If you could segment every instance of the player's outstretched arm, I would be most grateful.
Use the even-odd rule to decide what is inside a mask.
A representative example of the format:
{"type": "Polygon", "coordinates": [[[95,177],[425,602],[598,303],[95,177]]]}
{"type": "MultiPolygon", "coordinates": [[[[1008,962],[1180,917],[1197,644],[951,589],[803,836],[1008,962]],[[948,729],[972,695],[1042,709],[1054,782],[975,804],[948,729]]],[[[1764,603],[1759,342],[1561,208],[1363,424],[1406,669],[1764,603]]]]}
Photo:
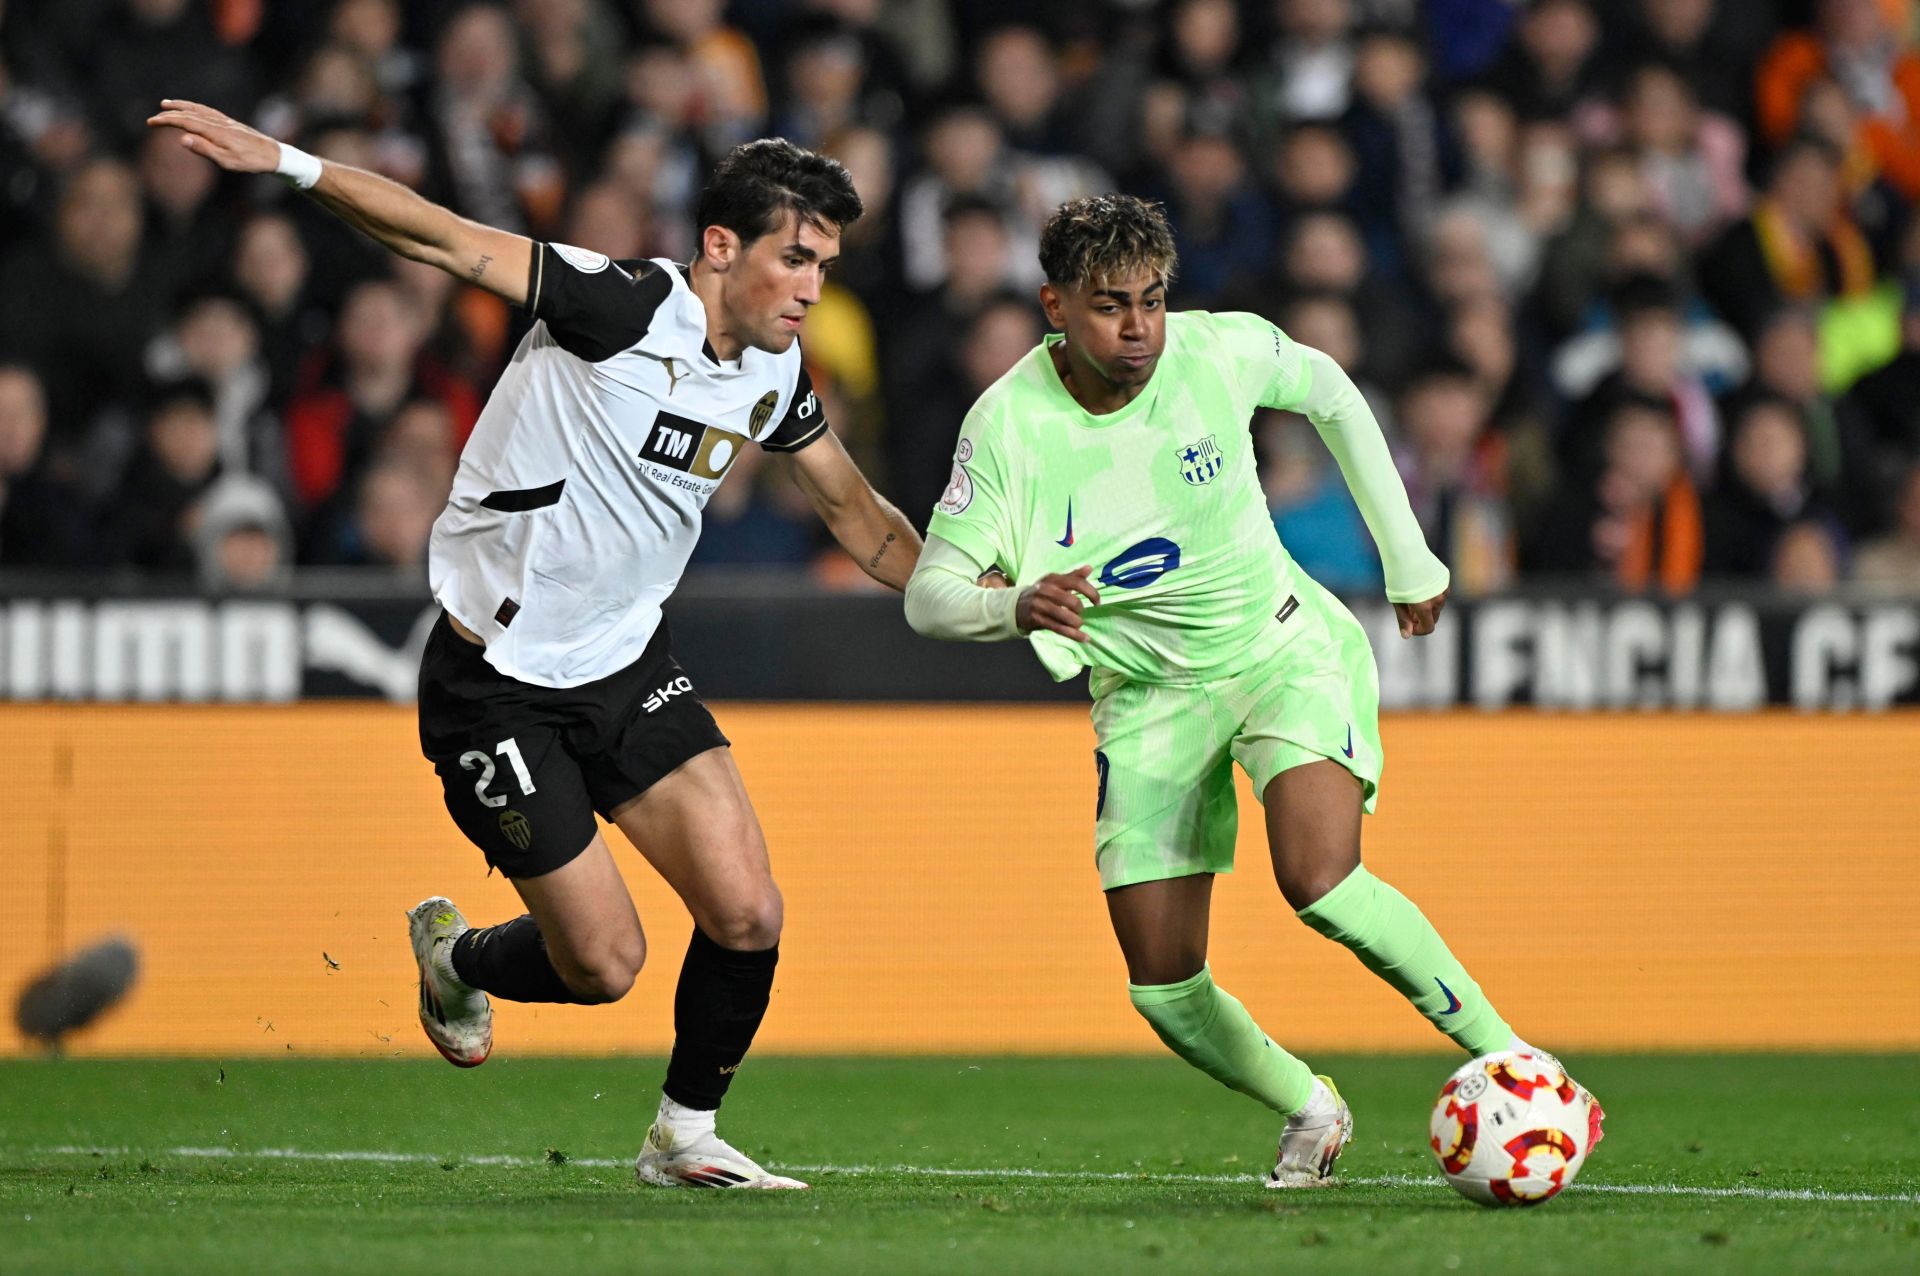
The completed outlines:
{"type": "Polygon", "coordinates": [[[150,127],[178,129],[184,146],[231,173],[279,173],[292,179],[331,212],[397,254],[432,265],[494,292],[515,305],[525,305],[533,245],[528,238],[474,223],[385,178],[347,165],[320,161],[202,104],[169,98],[147,122],[150,127]]]}
{"type": "Polygon", "coordinates": [[[1429,549],[1377,421],[1361,393],[1338,363],[1318,349],[1300,346],[1312,376],[1307,394],[1297,407],[1311,421],[1336,460],[1380,552],[1389,600],[1393,601],[1402,637],[1430,634],[1446,601],[1450,574],[1444,563],[1429,549]]]}
{"type": "Polygon", "coordinates": [[[906,592],[906,614],[910,625],[925,637],[964,641],[995,641],[1023,637],[1037,629],[1044,629],[1083,643],[1089,639],[1080,625],[1085,606],[1099,603],[1099,593],[1090,580],[1091,566],[1083,566],[1070,573],[1050,574],[1024,589],[1015,590],[998,566],[982,566],[960,547],[936,535],[930,535],[906,592]]]}
{"type": "Polygon", "coordinates": [[[789,454],[795,479],[833,535],[869,576],[899,592],[905,590],[921,551],[921,538],[908,519],[875,491],[831,430],[824,431],[814,443],[789,454]]]}

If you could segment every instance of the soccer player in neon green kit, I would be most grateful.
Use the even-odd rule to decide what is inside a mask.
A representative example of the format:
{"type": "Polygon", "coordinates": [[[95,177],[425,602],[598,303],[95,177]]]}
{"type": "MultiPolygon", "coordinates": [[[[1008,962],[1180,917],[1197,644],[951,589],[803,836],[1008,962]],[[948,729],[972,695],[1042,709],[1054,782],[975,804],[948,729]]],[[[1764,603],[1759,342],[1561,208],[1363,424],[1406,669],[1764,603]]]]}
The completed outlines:
{"type": "MultiPolygon", "coordinates": [[[[1238,813],[1231,769],[1238,761],[1263,802],[1272,863],[1282,894],[1304,923],[1347,948],[1471,1054],[1534,1049],[1516,1036],[1416,906],[1360,864],[1361,813],[1373,810],[1381,772],[1377,677],[1367,637],[1349,611],[1294,564],[1276,536],[1257,476],[1248,420],[1258,407],[1298,410],[1312,420],[1338,462],[1379,548],[1403,639],[1431,633],[1446,601],[1449,571],[1427,548],[1376,421],[1349,377],[1333,361],[1252,314],[1166,313],[1176,260],[1171,231],[1159,207],[1126,195],[1073,200],[1053,213],[1041,237],[1042,302],[1054,333],[983,394],[964,421],[951,474],[905,600],[910,624],[928,637],[983,641],[1026,637],[1057,680],[1089,668],[1097,746],[1096,861],[1136,1007],[1175,1054],[1286,1117],[1269,1187],[1324,1185],[1352,1131],[1352,1116],[1331,1082],[1274,1043],[1238,1001],[1213,983],[1206,959],[1211,879],[1232,866],[1238,813]]],[[[1584,1091],[1594,1143],[1603,1113],[1584,1091]]]]}

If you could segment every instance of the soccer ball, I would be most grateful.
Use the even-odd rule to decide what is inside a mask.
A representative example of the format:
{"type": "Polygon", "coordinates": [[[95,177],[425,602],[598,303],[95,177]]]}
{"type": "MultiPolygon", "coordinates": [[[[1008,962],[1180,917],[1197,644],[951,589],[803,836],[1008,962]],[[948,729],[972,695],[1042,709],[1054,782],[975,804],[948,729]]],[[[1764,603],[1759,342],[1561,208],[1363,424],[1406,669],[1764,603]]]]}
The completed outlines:
{"type": "Polygon", "coordinates": [[[1535,1054],[1504,1051],[1481,1056],[1458,1069],[1445,1084],[1432,1111],[1430,1145],[1449,1184],[1469,1199],[1490,1206],[1532,1206],[1548,1201],[1576,1178],[1589,1150],[1589,1101],[1554,1063],[1535,1054]]]}

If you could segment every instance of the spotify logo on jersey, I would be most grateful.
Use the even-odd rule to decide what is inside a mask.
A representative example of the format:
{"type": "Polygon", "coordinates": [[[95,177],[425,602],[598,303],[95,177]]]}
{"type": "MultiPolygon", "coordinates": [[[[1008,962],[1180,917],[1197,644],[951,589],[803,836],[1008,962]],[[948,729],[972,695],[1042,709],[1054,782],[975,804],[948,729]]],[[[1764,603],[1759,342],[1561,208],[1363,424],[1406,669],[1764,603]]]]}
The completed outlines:
{"type": "Polygon", "coordinates": [[[643,445],[638,453],[639,459],[703,478],[717,480],[723,477],[738,455],[742,439],[739,435],[662,410],[649,426],[643,445]]]}
{"type": "Polygon", "coordinates": [[[1124,589],[1139,589],[1179,567],[1181,559],[1180,547],[1169,539],[1155,536],[1136,543],[1107,562],[1099,574],[1100,585],[1124,589]]]}

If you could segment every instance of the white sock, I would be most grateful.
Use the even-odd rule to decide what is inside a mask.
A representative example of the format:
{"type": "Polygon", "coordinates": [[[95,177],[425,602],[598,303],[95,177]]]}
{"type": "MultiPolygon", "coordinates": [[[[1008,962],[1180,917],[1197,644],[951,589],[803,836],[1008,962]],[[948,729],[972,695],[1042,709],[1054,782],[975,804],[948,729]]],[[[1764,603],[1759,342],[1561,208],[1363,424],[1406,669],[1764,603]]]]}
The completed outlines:
{"type": "Polygon", "coordinates": [[[1311,1121],[1334,1116],[1338,1110],[1338,1101],[1329,1087],[1316,1076],[1313,1082],[1313,1086],[1306,1104],[1289,1118],[1290,1121],[1311,1121]]]}
{"type": "Polygon", "coordinates": [[[715,1127],[716,1111],[696,1109],[684,1106],[663,1095],[656,1120],[678,1135],[693,1135],[712,1132],[715,1127]]]}
{"type": "Polygon", "coordinates": [[[1521,1038],[1517,1033],[1512,1033],[1507,1048],[1510,1052],[1521,1053],[1536,1053],[1535,1048],[1521,1038]]]}

